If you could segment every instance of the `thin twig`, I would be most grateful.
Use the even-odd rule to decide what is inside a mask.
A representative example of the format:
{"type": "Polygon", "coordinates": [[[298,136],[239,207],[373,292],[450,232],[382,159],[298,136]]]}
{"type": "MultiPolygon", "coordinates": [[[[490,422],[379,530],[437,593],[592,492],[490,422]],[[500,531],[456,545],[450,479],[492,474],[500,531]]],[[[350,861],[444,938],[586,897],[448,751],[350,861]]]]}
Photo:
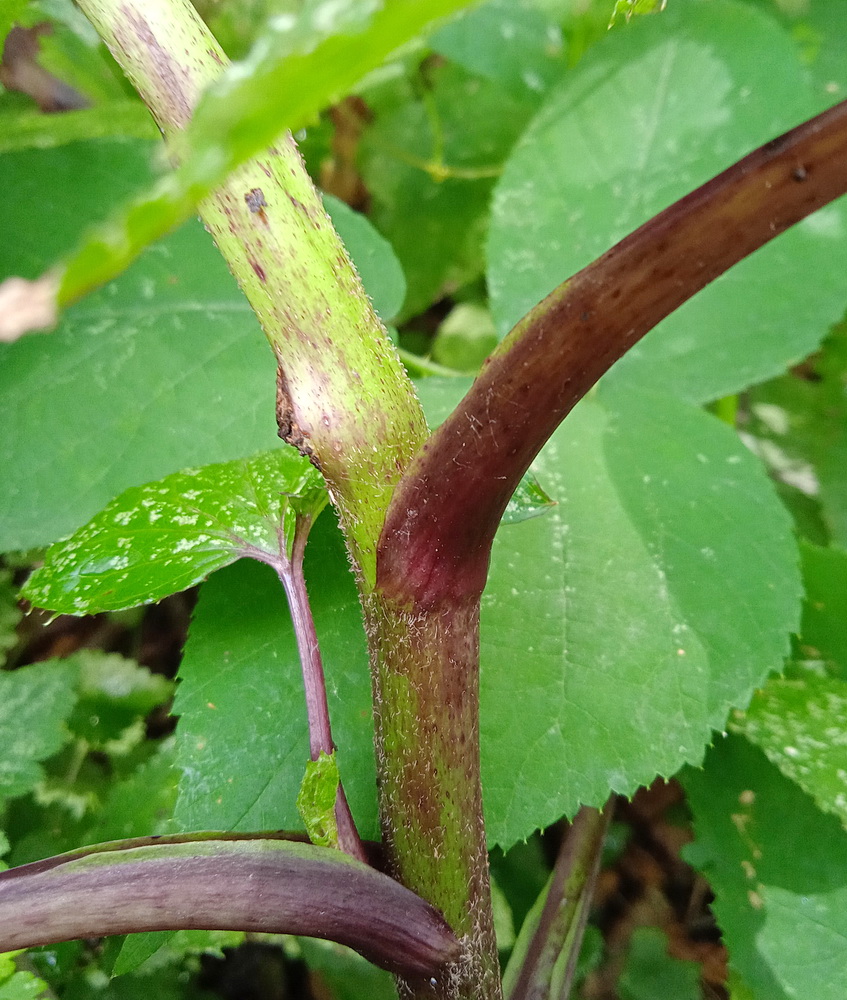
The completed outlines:
{"type": "MultiPolygon", "coordinates": [[[[311,759],[316,762],[322,753],[330,755],[335,751],[335,745],[332,737],[323,665],[303,571],[304,554],[312,518],[298,514],[290,560],[286,555],[281,543],[279,559],[273,565],[285,590],[289,606],[302,669],[309,730],[311,759]]],[[[339,846],[342,850],[361,861],[368,863],[365,851],[350,810],[342,784],[339,779],[335,810],[339,846]]]]}
{"type": "Polygon", "coordinates": [[[612,810],[608,805],[603,812],[587,807],[581,808],[562,844],[540,913],[527,928],[529,940],[519,941],[515,949],[521,963],[516,970],[507,969],[504,985],[508,1000],[566,1000],[571,986],[598,873],[602,847],[612,810]]]}

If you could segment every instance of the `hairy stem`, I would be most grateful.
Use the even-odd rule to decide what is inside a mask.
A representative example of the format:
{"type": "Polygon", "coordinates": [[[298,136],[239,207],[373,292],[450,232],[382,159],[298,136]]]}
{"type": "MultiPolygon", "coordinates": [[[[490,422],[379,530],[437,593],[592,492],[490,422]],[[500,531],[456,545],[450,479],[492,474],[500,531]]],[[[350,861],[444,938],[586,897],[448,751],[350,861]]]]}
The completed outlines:
{"type": "MultiPolygon", "coordinates": [[[[200,207],[201,216],[258,317],[278,361],[278,420],[282,437],[312,459],[324,474],[364,586],[372,586],[375,575],[375,548],[386,507],[399,476],[427,433],[422,411],[397,356],[326,213],[290,135],[285,135],[269,150],[240,167],[200,207]]],[[[180,138],[205,87],[220,77],[229,61],[187,0],[79,0],[79,4],[145,101],[166,138],[172,159],[180,159],[180,138]]]]}
{"type": "Polygon", "coordinates": [[[401,984],[401,995],[447,998],[499,998],[500,978],[491,911],[490,888],[480,782],[478,711],[479,603],[442,604],[420,612],[376,595],[366,605],[367,626],[374,637],[375,730],[384,843],[391,873],[420,895],[437,903],[462,942],[463,952],[446,977],[440,977],[432,990],[418,995],[411,984],[401,984]]]}
{"type": "Polygon", "coordinates": [[[795,223],[847,191],[847,101],[766,144],[661,213],[560,286],[522,319],[490,358],[463,401],[426,444],[393,497],[380,544],[379,583],[386,593],[422,606],[454,596],[456,600],[483,591],[491,543],[504,508],[524,472],[552,432],[603,373],[653,327],[720,274],[795,223]],[[468,431],[485,425],[484,436],[468,431]]]}

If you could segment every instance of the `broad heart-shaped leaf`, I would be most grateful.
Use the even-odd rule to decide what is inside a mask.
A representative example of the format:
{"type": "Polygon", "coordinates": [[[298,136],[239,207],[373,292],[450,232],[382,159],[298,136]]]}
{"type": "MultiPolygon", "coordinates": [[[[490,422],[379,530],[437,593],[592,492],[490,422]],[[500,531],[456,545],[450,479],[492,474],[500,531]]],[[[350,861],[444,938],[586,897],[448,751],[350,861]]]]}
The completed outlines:
{"type": "MultiPolygon", "coordinates": [[[[54,334],[28,336],[12,345],[0,345],[0,407],[5,418],[0,443],[0,466],[4,471],[4,502],[0,508],[0,551],[48,544],[76,529],[122,490],[189,467],[241,458],[278,444],[274,419],[275,363],[254,316],[200,223],[191,223],[153,247],[121,278],[67,312],[54,334]]],[[[149,176],[150,144],[112,141],[73,144],[50,150],[31,150],[0,157],[0,201],[15,238],[0,245],[0,274],[14,273],[16,258],[25,276],[36,275],[72,244],[81,226],[149,176]]],[[[371,291],[377,308],[395,312],[400,292],[397,261],[386,242],[365,222],[330,203],[329,208],[355,260],[364,259],[363,276],[378,279],[371,291]]]]}
{"type": "MultiPolygon", "coordinates": [[[[302,825],[295,804],[310,752],[300,663],[282,588],[268,567],[244,560],[216,574],[202,588],[182,662],[174,711],[179,717],[176,765],[183,771],[174,818],[183,830],[211,829],[232,830],[299,829],[302,825]]],[[[306,551],[305,572],[327,679],[327,692],[340,773],[360,834],[373,838],[377,831],[370,682],[360,607],[340,533],[327,514],[314,527],[306,551]]]]}
{"type": "Polygon", "coordinates": [[[68,539],[49,548],[44,565],[31,576],[22,593],[35,605],[66,614],[85,614],[126,609],[157,600],[198,583],[210,573],[246,555],[276,564],[281,559],[289,559],[298,515],[314,519],[328,500],[320,474],[293,448],[280,448],[248,459],[185,470],[146,485],[127,489],[68,539]]]}
{"type": "Polygon", "coordinates": [[[489,838],[505,847],[583,804],[602,805],[611,790],[629,795],[657,774],[671,775],[685,762],[698,762],[713,728],[722,728],[730,705],[744,706],[770,670],[780,667],[788,648],[788,633],[797,628],[801,589],[789,521],[761,467],[727,427],[709,415],[669,397],[609,387],[583,401],[558,430],[532,467],[547,492],[559,503],[544,517],[500,529],[482,609],[481,727],[483,780],[489,838]]]}
{"type": "Polygon", "coordinates": [[[707,875],[716,897],[712,907],[728,948],[731,968],[737,971],[756,1000],[843,1000],[847,986],[847,954],[843,945],[847,932],[847,834],[835,817],[821,814],[810,798],[769,763],[762,752],[738,736],[721,739],[707,755],[703,771],[686,770],[683,779],[694,816],[696,843],[686,850],[687,858],[707,875]]]}
{"type": "Polygon", "coordinates": [[[0,751],[0,800],[24,794],[34,787],[43,774],[39,763],[59,750],[70,735],[65,725],[75,704],[77,678],[75,672],[64,669],[62,663],[44,662],[24,667],[12,672],[0,672],[0,731],[3,735],[0,751]]]}
{"type": "MultiPolygon", "coordinates": [[[[489,281],[493,311],[502,335],[544,295],[645,221],[749,151],[821,110],[823,96],[811,85],[791,37],[773,21],[748,6],[723,0],[690,0],[611,32],[548,99],[514,151],[495,190],[488,247],[489,281]]],[[[610,378],[629,377],[703,403],[773,375],[806,356],[842,313],[847,299],[847,210],[842,200],[827,207],[738,265],[657,327],[617,365],[610,378]]]]}
{"type": "Polygon", "coordinates": [[[736,710],[729,725],[763,750],[771,762],[812,797],[821,810],[835,814],[847,828],[847,735],[843,722],[847,709],[847,681],[819,675],[809,670],[792,672],[789,678],[773,678],[756,695],[746,712],[736,710]]]}

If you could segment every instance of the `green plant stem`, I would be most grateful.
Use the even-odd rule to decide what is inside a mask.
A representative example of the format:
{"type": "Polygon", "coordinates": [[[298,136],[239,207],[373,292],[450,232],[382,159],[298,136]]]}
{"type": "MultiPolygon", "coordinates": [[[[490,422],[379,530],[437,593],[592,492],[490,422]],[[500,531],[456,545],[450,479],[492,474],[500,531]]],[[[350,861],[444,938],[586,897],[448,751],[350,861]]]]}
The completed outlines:
{"type": "MultiPolygon", "coordinates": [[[[390,867],[405,884],[415,886],[454,923],[463,939],[462,955],[449,976],[438,977],[439,996],[496,1000],[500,994],[496,946],[493,935],[479,775],[477,717],[478,605],[444,608],[444,617],[411,615],[405,601],[383,603],[372,592],[376,575],[376,543],[393,489],[427,434],[423,413],[394,350],[377,319],[288,136],[271,151],[238,169],[215,195],[201,204],[201,214],[261,321],[279,362],[278,419],[281,436],[311,457],[324,474],[357,568],[365,603],[374,682],[382,824],[390,867]],[[425,697],[406,701],[411,684],[425,697]],[[451,696],[448,705],[438,702],[437,692],[451,696]]],[[[223,71],[225,57],[185,0],[80,0],[80,4],[142,95],[178,157],[180,130],[185,127],[201,89],[223,71]]],[[[433,997],[430,982],[407,980],[400,985],[405,996],[433,997]]]]}
{"type": "MultiPolygon", "coordinates": [[[[422,411],[397,356],[326,213],[290,136],[286,134],[269,151],[238,168],[214,194],[200,203],[200,214],[261,322],[277,359],[280,436],[310,457],[324,474],[364,586],[372,586],[375,575],[375,548],[386,506],[398,478],[427,433],[422,411]]],[[[172,158],[179,160],[181,136],[204,89],[223,75],[227,58],[187,0],[80,0],[79,6],[90,19],[150,109],[168,143],[172,158]]]]}
{"type": "Polygon", "coordinates": [[[379,584],[388,595],[422,606],[453,596],[457,602],[482,591],[486,579],[491,543],[504,508],[531,461],[561,421],[607,369],[654,326],[724,271],[795,223],[847,191],[847,101],[763,146],[661,213],[559,287],[530,311],[494,352],[462,402],[433,435],[394,494],[380,543],[379,584]],[[486,434],[468,434],[468,427],[485,426],[486,434]]]}
{"type": "Polygon", "coordinates": [[[384,841],[391,871],[402,883],[439,906],[463,945],[463,954],[447,975],[419,994],[410,983],[404,985],[400,995],[446,998],[496,998],[501,995],[498,960],[494,934],[480,782],[478,718],[479,605],[475,601],[431,607],[421,612],[375,595],[366,604],[367,629],[379,639],[374,645],[375,727],[384,841]]]}
{"type": "Polygon", "coordinates": [[[558,997],[566,998],[569,994],[598,872],[603,844],[612,810],[609,806],[604,812],[584,806],[577,814],[562,844],[552,876],[537,908],[528,916],[504,977],[504,989],[508,1000],[553,1000],[558,997]]]}

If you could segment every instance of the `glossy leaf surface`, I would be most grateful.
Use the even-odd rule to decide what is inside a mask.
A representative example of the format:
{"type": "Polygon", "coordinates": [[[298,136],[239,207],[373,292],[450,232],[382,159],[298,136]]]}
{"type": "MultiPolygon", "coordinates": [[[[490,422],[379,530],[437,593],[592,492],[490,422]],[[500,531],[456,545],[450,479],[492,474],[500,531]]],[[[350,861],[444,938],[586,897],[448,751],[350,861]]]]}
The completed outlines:
{"type": "Polygon", "coordinates": [[[247,459],[186,470],[148,484],[125,491],[71,537],[49,548],[44,565],[35,572],[25,586],[25,595],[34,605],[67,614],[86,614],[109,610],[121,610],[156,600],[193,586],[214,571],[247,554],[269,562],[289,558],[298,514],[314,519],[327,501],[320,474],[292,448],[281,448],[247,459]]]}

